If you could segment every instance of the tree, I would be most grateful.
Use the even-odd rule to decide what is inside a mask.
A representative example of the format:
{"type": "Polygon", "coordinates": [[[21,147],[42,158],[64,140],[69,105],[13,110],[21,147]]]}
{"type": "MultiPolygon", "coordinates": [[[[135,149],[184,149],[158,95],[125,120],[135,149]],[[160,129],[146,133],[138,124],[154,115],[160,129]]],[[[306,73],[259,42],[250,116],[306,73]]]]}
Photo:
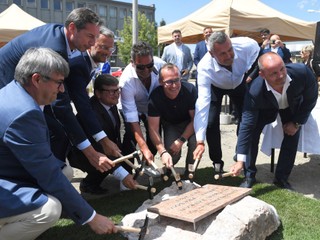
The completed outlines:
{"type": "MultiPolygon", "coordinates": [[[[155,24],[152,21],[152,23],[147,19],[146,15],[139,12],[138,15],[138,25],[139,29],[138,34],[138,41],[144,41],[149,43],[152,47],[154,51],[154,53],[157,53],[157,32],[155,24]]],[[[127,17],[124,22],[123,30],[118,32],[123,41],[119,42],[118,43],[118,56],[123,63],[128,64],[129,64],[130,60],[130,55],[132,44],[132,19],[131,17],[127,17]]]]}

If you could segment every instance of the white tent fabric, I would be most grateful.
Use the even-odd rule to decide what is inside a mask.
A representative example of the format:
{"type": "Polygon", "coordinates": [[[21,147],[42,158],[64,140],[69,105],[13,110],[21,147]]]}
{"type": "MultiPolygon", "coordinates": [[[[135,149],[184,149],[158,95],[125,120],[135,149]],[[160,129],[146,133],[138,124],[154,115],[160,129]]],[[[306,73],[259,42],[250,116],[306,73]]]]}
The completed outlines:
{"type": "Polygon", "coordinates": [[[278,34],[283,41],[314,40],[315,37],[316,23],[303,21],[299,19],[284,14],[262,3],[258,0],[211,0],[213,1],[188,16],[175,22],[158,28],[158,43],[168,43],[172,42],[172,38],[171,34],[173,30],[180,29],[183,37],[182,41],[185,43],[196,43],[203,39],[202,33],[204,27],[211,26],[214,31],[225,30],[229,35],[238,36],[247,36],[260,41],[259,31],[264,28],[268,28],[272,34],[278,34]]]}
{"type": "Polygon", "coordinates": [[[12,4],[12,5],[2,12],[1,11],[0,18],[0,42],[7,42],[19,35],[34,28],[45,24],[45,23],[38,19],[25,12],[15,4],[12,4]]]}

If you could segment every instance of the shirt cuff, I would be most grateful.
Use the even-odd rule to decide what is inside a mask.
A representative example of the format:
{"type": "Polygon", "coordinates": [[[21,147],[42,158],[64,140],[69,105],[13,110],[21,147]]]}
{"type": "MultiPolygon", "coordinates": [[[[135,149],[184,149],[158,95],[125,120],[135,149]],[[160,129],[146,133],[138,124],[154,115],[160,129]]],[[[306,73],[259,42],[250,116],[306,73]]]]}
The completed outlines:
{"type": "Polygon", "coordinates": [[[116,179],[120,181],[122,181],[129,173],[121,166],[118,167],[118,168],[114,170],[113,174],[116,179]]]}
{"type": "Polygon", "coordinates": [[[83,225],[84,225],[92,221],[92,219],[96,216],[96,212],[97,211],[93,210],[93,213],[89,219],[82,224],[83,225]]]}
{"type": "Polygon", "coordinates": [[[102,139],[108,136],[107,135],[104,131],[103,131],[102,131],[98,132],[98,133],[93,135],[94,140],[97,142],[98,142],[102,139]]]}
{"type": "Polygon", "coordinates": [[[246,155],[244,154],[237,154],[237,161],[246,162],[246,155]]]}
{"type": "Polygon", "coordinates": [[[86,140],[77,145],[77,148],[82,151],[84,149],[90,146],[91,144],[89,140],[87,138],[86,140]]]}

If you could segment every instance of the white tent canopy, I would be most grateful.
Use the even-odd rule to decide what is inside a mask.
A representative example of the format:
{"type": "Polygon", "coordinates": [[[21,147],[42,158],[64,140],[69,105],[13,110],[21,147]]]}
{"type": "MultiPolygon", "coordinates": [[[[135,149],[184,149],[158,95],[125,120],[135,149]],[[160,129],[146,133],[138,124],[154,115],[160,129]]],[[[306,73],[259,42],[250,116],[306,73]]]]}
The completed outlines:
{"type": "Polygon", "coordinates": [[[34,28],[45,24],[45,23],[25,12],[15,4],[12,4],[12,5],[2,12],[1,11],[0,18],[0,42],[7,42],[19,35],[34,28]]]}
{"type": "Polygon", "coordinates": [[[315,37],[316,23],[303,21],[299,19],[284,14],[262,3],[258,0],[211,0],[213,1],[188,16],[175,22],[158,28],[158,43],[168,43],[172,42],[172,38],[171,34],[173,30],[180,29],[182,33],[184,43],[196,43],[201,40],[203,40],[203,35],[202,35],[204,27],[211,26],[214,31],[225,30],[229,35],[238,36],[248,36],[260,41],[259,31],[264,28],[268,28],[272,34],[276,34],[280,36],[281,40],[286,41],[313,40],[315,37]]]}

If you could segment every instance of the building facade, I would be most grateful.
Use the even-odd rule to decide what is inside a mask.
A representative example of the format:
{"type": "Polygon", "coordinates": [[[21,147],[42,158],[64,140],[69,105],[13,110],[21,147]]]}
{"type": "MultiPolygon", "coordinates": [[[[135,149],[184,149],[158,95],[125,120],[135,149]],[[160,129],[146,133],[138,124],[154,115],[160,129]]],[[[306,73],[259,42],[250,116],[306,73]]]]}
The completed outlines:
{"type": "MultiPolygon", "coordinates": [[[[0,0],[0,13],[6,9],[13,3],[17,5],[26,12],[35,17],[47,23],[59,23],[63,24],[68,15],[73,9],[81,7],[88,7],[98,14],[104,22],[104,25],[113,31],[117,37],[119,35],[119,31],[123,29],[124,22],[126,17],[132,17],[132,3],[128,3],[110,0],[0,0]]],[[[138,6],[139,12],[144,13],[150,22],[155,22],[155,5],[153,4],[149,6],[141,5],[138,6]]],[[[113,66],[117,66],[121,65],[117,57],[117,50],[111,58],[111,63],[113,66]]],[[[116,38],[116,42],[121,39],[116,38]]]]}

